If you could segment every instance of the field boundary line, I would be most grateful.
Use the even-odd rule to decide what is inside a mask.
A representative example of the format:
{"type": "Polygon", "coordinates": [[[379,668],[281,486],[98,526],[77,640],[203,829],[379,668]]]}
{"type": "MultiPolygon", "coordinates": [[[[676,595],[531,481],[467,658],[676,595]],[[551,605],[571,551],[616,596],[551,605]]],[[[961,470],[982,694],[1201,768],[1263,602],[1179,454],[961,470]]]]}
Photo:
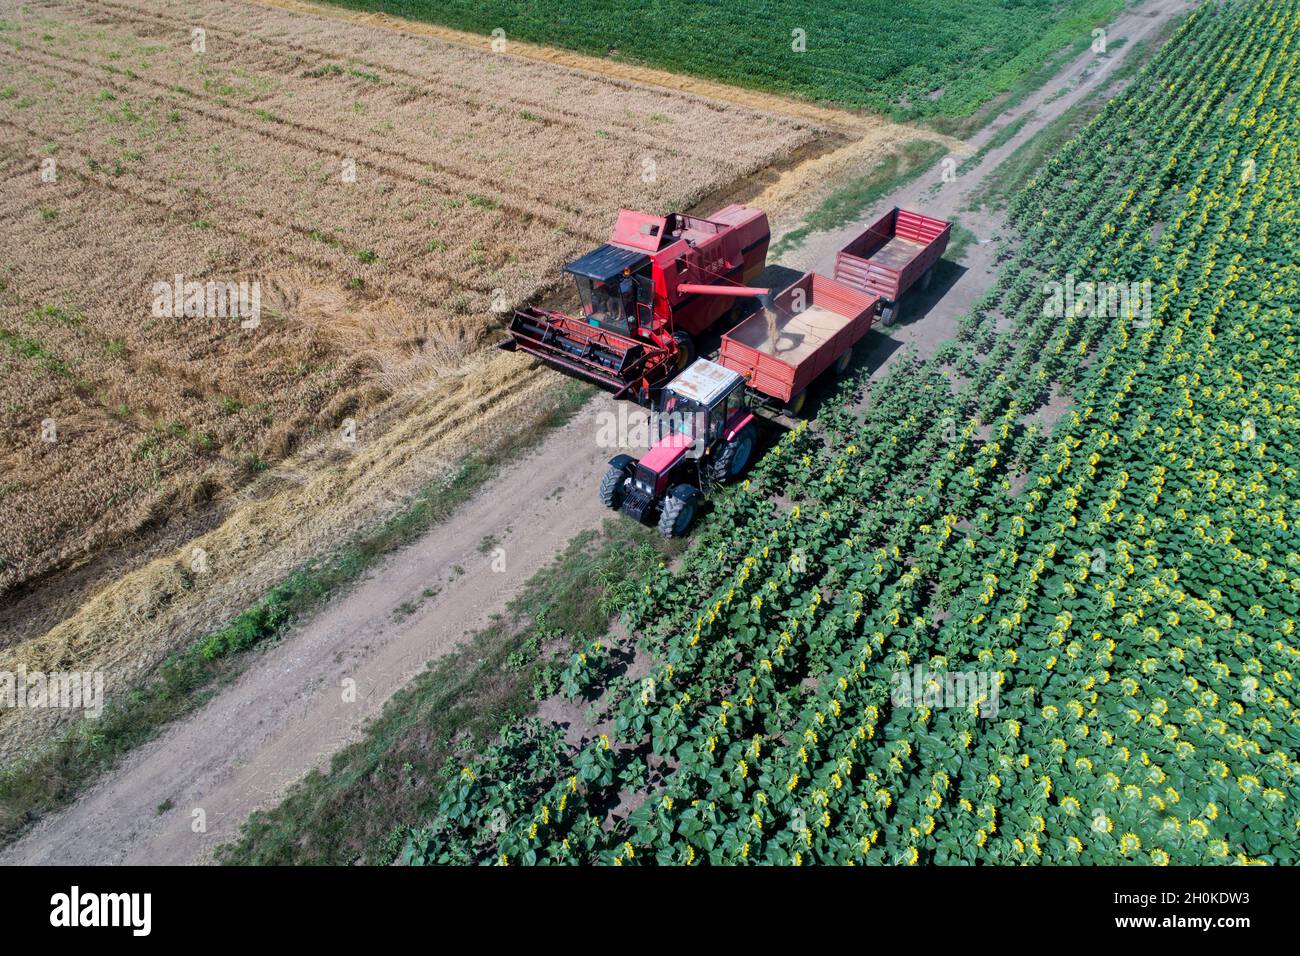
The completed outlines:
{"type": "MultiPolygon", "coordinates": [[[[933,140],[963,153],[968,148],[961,139],[918,126],[897,123],[883,117],[834,108],[806,101],[703,79],[646,66],[601,58],[511,38],[506,56],[513,56],[598,75],[601,79],[654,87],[817,123],[845,132],[860,134],[884,128],[892,129],[900,136],[933,140]]],[[[433,38],[449,44],[491,53],[492,37],[430,23],[379,13],[364,13],[304,0],[248,0],[250,4],[433,38]]]]}

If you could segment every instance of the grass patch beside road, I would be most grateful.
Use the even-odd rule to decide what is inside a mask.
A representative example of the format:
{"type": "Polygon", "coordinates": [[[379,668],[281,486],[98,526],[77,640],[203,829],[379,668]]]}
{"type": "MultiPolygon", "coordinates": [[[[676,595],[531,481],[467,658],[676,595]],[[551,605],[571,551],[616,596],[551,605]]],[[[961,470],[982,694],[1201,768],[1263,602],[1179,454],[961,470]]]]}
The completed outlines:
{"type": "Polygon", "coordinates": [[[514,430],[505,442],[468,456],[456,471],[437,480],[416,496],[402,512],[353,538],[335,554],[294,571],[240,615],[165,660],[143,687],[108,702],[99,720],[85,720],[35,756],[0,773],[0,845],[7,844],[37,819],[66,804],[134,749],[157,735],[168,723],[201,707],[222,684],[237,677],[251,657],[246,652],[281,636],[292,623],[321,607],[382,557],[408,543],[447,518],[508,463],[540,442],[548,431],[567,422],[595,391],[590,387],[566,379],[559,384],[550,403],[543,403],[533,423],[514,430]]]}
{"type": "Polygon", "coordinates": [[[380,716],[367,727],[362,739],[335,754],[328,772],[315,771],[294,787],[280,805],[251,815],[238,840],[217,850],[218,861],[228,864],[388,864],[398,855],[409,821],[424,819],[435,813],[443,784],[507,724],[532,712],[538,700],[557,692],[556,676],[575,649],[605,635],[619,608],[632,600],[629,593],[655,565],[683,547],[627,520],[616,518],[606,522],[603,530],[580,533],[547,567],[533,576],[501,617],[417,677],[390,699],[380,716]]]}
{"type": "Polygon", "coordinates": [[[806,217],[803,225],[785,234],[769,250],[769,261],[776,261],[783,254],[799,246],[808,235],[841,227],[857,219],[865,209],[895,190],[927,168],[946,152],[944,145],[928,140],[913,140],[879,163],[869,172],[837,189],[806,217]]]}
{"type": "Polygon", "coordinates": [[[952,224],[952,230],[947,248],[942,259],[958,264],[963,261],[967,248],[974,242],[978,241],[976,235],[954,218],[952,224]]]}

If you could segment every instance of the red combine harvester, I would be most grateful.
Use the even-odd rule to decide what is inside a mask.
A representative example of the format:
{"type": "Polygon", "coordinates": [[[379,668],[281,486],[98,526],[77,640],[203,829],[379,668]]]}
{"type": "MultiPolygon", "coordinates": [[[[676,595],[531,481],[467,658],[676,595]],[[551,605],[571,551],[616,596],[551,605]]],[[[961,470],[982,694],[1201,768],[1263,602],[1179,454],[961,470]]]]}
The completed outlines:
{"type": "Polygon", "coordinates": [[[695,357],[694,337],[715,325],[721,317],[736,309],[738,297],[762,298],[770,291],[745,286],[764,271],[770,231],[764,211],[732,204],[706,219],[679,213],[661,216],[622,210],[608,242],[564,267],[575,279],[582,304],[580,316],[530,307],[515,311],[504,348],[526,351],[549,364],[644,403],[673,375],[685,369],[695,357]]]}
{"type": "Polygon", "coordinates": [[[808,272],[774,296],[765,288],[746,286],[764,270],[769,234],[765,213],[735,204],[706,219],[679,214],[659,217],[623,210],[609,242],[564,267],[576,279],[582,304],[580,317],[530,307],[515,312],[504,348],[523,350],[554,366],[652,406],[653,446],[639,459],[623,454],[612,459],[600,486],[601,502],[672,537],[688,532],[711,485],[738,479],[751,461],[758,442],[758,408],[773,408],[795,417],[801,412],[809,385],[828,370],[846,371],[855,345],[883,312],[892,315],[899,297],[922,276],[923,284],[948,243],[951,224],[895,208],[838,254],[834,279],[808,272]],[[733,317],[716,360],[696,359],[695,337],[718,323],[727,312],[733,317]]]}

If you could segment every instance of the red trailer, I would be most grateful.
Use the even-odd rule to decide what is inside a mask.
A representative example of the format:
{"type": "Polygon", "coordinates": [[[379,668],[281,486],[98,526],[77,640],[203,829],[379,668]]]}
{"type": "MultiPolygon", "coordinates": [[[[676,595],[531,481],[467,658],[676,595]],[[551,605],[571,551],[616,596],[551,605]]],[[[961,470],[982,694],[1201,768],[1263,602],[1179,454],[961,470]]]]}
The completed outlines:
{"type": "Polygon", "coordinates": [[[813,380],[833,365],[842,372],[848,366],[853,346],[867,333],[879,312],[880,298],[875,294],[861,291],[814,273],[807,273],[772,299],[774,308],[761,308],[722,337],[719,364],[743,376],[751,390],[783,406],[788,413],[796,415],[801,411],[807,389],[813,380]]]}
{"type": "Polygon", "coordinates": [[[931,269],[947,248],[952,223],[895,207],[838,252],[834,270],[834,280],[880,298],[882,325],[892,324],[899,297],[920,279],[924,289],[928,285],[931,269]]]}

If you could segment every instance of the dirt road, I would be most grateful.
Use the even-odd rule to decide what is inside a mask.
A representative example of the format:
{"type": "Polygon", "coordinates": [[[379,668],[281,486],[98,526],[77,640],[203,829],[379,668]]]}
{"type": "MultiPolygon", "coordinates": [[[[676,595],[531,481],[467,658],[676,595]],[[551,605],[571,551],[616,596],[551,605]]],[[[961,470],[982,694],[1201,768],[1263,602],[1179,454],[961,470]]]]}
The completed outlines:
{"type": "MultiPolygon", "coordinates": [[[[207,861],[214,846],[233,838],[249,812],[275,802],[293,782],[357,736],[365,719],[376,715],[393,691],[494,613],[577,532],[598,526],[603,517],[592,488],[609,450],[596,447],[597,416],[613,406],[600,396],[566,427],[551,433],[534,453],[507,469],[453,518],[410,547],[390,557],[362,583],[259,657],[206,707],[133,754],[75,805],[49,818],[0,856],[0,863],[182,863],[207,861]],[[345,702],[343,687],[346,679],[356,681],[356,702],[345,702]],[[505,555],[505,572],[493,571],[493,559],[505,555]],[[206,828],[194,832],[200,815],[206,828]],[[175,806],[159,814],[165,800],[175,806]]],[[[931,192],[940,177],[941,165],[867,212],[875,214],[891,205],[918,206],[945,218],[959,211],[989,171],[1057,114],[1095,89],[1134,46],[1191,5],[1187,0],[1151,0],[1126,13],[1109,28],[1111,48],[1122,36],[1127,42],[1101,61],[1091,52],[1074,59],[1046,87],[1000,117],[970,142],[976,150],[1006,124],[1029,116],[1018,134],[954,180],[931,192]]],[[[912,306],[902,325],[871,333],[862,356],[879,372],[901,345],[910,344],[925,353],[951,334],[957,318],[987,286],[992,270],[991,243],[1001,225],[996,219],[963,213],[960,218],[977,238],[965,251],[963,266],[912,306]]],[[[809,237],[785,262],[797,268],[824,267],[846,237],[864,228],[865,218],[840,230],[809,237]]]]}
{"type": "Polygon", "coordinates": [[[355,737],[363,719],[376,715],[393,692],[504,605],[526,579],[585,528],[598,527],[604,513],[589,486],[614,451],[595,447],[600,418],[610,402],[591,402],[567,427],[553,431],[538,448],[508,468],[459,513],[412,546],[389,557],[345,597],[251,662],[241,678],[198,713],[131,755],[113,775],[67,811],[45,822],[0,859],[5,863],[184,863],[203,858],[214,846],[231,838],[250,811],[274,801],[290,783],[355,737]],[[345,681],[355,681],[355,702],[345,700],[345,681]],[[201,812],[206,829],[195,833],[196,812],[201,812]],[[159,815],[157,807],[170,799],[175,808],[159,815]]]}

